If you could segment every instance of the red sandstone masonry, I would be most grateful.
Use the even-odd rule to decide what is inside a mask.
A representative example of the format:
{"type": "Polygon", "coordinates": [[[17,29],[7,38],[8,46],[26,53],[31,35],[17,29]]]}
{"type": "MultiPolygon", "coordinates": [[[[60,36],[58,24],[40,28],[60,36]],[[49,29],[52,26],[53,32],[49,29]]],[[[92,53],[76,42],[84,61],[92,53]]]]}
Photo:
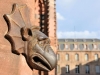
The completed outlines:
{"type": "MultiPolygon", "coordinates": [[[[39,16],[38,17],[39,13],[38,11],[40,8],[38,6],[38,2],[36,5],[35,0],[0,0],[0,75],[47,75],[47,73],[41,72],[37,70],[34,70],[32,71],[29,66],[28,66],[24,56],[22,55],[17,55],[12,53],[11,50],[11,45],[8,40],[7,41],[4,37],[4,35],[7,33],[8,29],[7,25],[3,17],[4,14],[10,13],[12,9],[12,5],[15,3],[20,4],[18,5],[27,4],[28,7],[30,11],[30,20],[33,25],[38,25],[39,27],[39,21],[40,23],[39,19],[34,19],[36,18],[35,15],[36,13],[38,18],[39,16]],[[36,11],[35,8],[38,8],[36,11]]],[[[49,12],[50,10],[49,16],[53,16],[51,17],[53,18],[49,17],[49,27],[48,25],[49,30],[48,33],[51,40],[51,44],[52,46],[55,50],[56,53],[56,32],[55,28],[56,30],[54,15],[55,17],[54,13],[54,7],[50,6],[49,12]],[[52,10],[53,12],[51,12],[52,10]]],[[[55,75],[55,70],[53,70],[53,71],[48,74],[50,75],[55,75]]],[[[54,0],[50,0],[53,2],[54,2],[54,0]]]]}

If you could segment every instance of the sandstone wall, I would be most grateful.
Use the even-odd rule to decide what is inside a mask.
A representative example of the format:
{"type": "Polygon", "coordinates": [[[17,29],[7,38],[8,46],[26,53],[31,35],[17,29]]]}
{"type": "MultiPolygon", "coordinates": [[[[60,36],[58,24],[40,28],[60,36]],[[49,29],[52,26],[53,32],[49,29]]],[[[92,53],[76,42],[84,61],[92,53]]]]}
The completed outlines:
{"type": "MultiPolygon", "coordinates": [[[[36,5],[35,0],[0,0],[0,66],[1,64],[0,69],[0,75],[48,75],[48,74],[47,72],[43,72],[36,70],[34,70],[32,71],[29,66],[28,66],[24,56],[22,55],[17,55],[12,53],[11,50],[11,45],[9,41],[4,37],[8,30],[7,24],[3,17],[4,14],[8,14],[11,13],[12,9],[12,5],[15,3],[19,4],[20,5],[26,4],[28,7],[30,11],[30,15],[29,13],[31,23],[34,25],[34,24],[39,26],[38,19],[35,19],[37,15],[38,18],[38,4],[38,2],[36,5]],[[34,10],[35,6],[37,6],[37,10],[36,11],[34,10]]],[[[49,23],[49,36],[51,40],[52,49],[53,47],[55,52],[56,52],[56,21],[55,16],[57,16],[53,14],[55,14],[54,1],[55,0],[53,0],[50,3],[50,5],[49,20],[50,18],[49,23]]],[[[55,75],[55,71],[54,69],[51,73],[50,71],[49,75],[55,75]]]]}

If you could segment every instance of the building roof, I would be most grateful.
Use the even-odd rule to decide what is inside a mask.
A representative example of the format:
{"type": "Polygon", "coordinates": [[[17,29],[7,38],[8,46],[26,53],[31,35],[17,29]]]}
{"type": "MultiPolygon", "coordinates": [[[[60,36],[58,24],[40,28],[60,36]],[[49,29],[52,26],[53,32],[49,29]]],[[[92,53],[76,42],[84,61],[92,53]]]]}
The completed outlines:
{"type": "Polygon", "coordinates": [[[58,39],[58,42],[100,42],[100,39],[58,39]]]}

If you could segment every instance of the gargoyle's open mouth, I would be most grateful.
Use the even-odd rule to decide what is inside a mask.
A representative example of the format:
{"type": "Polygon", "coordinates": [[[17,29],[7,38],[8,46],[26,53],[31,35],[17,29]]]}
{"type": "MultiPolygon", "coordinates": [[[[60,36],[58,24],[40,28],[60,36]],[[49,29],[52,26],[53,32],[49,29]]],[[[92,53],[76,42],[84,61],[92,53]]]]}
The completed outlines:
{"type": "Polygon", "coordinates": [[[37,67],[41,67],[39,68],[43,69],[47,71],[50,71],[51,69],[51,67],[48,61],[42,56],[39,55],[41,54],[36,54],[31,58],[33,58],[33,62],[36,66],[37,64],[37,67]]]}

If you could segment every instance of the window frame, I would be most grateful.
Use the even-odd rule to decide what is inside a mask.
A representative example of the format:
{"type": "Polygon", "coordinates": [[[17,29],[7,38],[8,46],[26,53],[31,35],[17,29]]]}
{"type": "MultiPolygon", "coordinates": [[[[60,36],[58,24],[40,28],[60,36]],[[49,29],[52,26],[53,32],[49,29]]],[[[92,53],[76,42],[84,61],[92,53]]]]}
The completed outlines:
{"type": "Polygon", "coordinates": [[[67,52],[65,56],[66,61],[69,61],[69,54],[67,52]]]}
{"type": "Polygon", "coordinates": [[[85,61],[89,61],[89,55],[87,54],[85,54],[85,61]]]}
{"type": "Polygon", "coordinates": [[[65,44],[61,44],[59,44],[59,50],[63,51],[65,48],[65,44]],[[64,47],[62,48],[61,49],[61,45],[64,47]]]}
{"type": "Polygon", "coordinates": [[[96,62],[97,60],[98,62],[99,58],[98,54],[95,54],[94,56],[96,62]],[[96,57],[96,55],[97,55],[97,56],[96,57]]]}
{"type": "Polygon", "coordinates": [[[78,61],[79,61],[79,54],[76,53],[75,56],[75,60],[78,61]]]}
{"type": "Polygon", "coordinates": [[[95,66],[95,72],[96,74],[100,74],[100,65],[97,65],[95,66]],[[97,69],[99,69],[99,71],[97,69]],[[97,68],[97,67],[99,67],[97,68]],[[98,71],[98,72],[97,71],[98,71]]]}
{"type": "Polygon", "coordinates": [[[66,73],[70,73],[70,66],[68,65],[66,65],[66,73]]]}
{"type": "Polygon", "coordinates": [[[80,67],[81,66],[77,65],[75,67],[75,73],[78,74],[80,73],[80,67]]]}
{"type": "Polygon", "coordinates": [[[89,65],[85,65],[85,72],[86,74],[90,74],[90,66],[89,65]],[[87,67],[88,67],[88,68],[87,67]],[[88,70],[87,69],[88,69],[88,70]]]}
{"type": "Polygon", "coordinates": [[[69,48],[71,49],[69,50],[74,50],[74,44],[70,44],[69,48]],[[71,47],[72,45],[72,49],[71,47]]]}

